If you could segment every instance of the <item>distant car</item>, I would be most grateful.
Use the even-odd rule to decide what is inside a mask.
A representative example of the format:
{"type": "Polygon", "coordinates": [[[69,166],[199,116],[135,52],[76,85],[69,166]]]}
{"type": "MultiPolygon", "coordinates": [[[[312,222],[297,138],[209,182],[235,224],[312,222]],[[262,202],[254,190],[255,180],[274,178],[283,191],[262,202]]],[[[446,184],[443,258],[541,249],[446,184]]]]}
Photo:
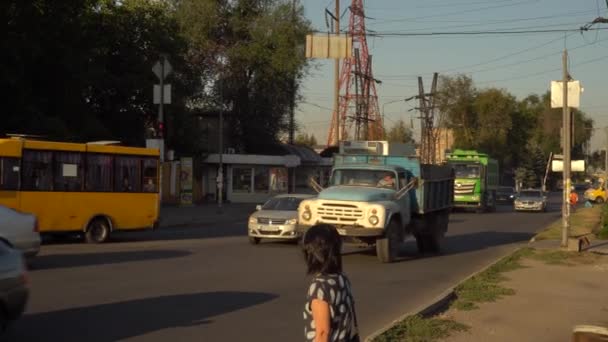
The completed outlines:
{"type": "Polygon", "coordinates": [[[514,211],[535,211],[542,212],[546,211],[547,207],[547,200],[542,190],[536,189],[527,189],[519,192],[516,196],[514,202],[514,211]]]}
{"type": "Polygon", "coordinates": [[[250,216],[248,224],[248,231],[249,241],[253,244],[258,244],[262,238],[289,240],[297,240],[300,234],[296,231],[298,216],[298,207],[301,201],[305,199],[313,198],[315,195],[303,194],[284,194],[275,196],[269,200],[263,205],[258,205],[255,212],[250,216]]]}
{"type": "Polygon", "coordinates": [[[29,297],[28,280],[28,276],[24,260],[21,252],[9,246],[7,243],[0,241],[0,335],[6,330],[11,321],[17,320],[24,312],[29,297]]]}
{"type": "Polygon", "coordinates": [[[31,214],[21,213],[4,206],[0,206],[0,240],[5,240],[8,244],[17,249],[22,251],[26,258],[31,258],[35,256],[39,253],[41,242],[41,238],[38,229],[38,222],[36,217],[31,214]]]}
{"type": "Polygon", "coordinates": [[[496,192],[496,198],[497,202],[509,203],[513,203],[516,194],[515,189],[512,187],[506,187],[502,186],[504,187],[499,187],[496,192]]]}

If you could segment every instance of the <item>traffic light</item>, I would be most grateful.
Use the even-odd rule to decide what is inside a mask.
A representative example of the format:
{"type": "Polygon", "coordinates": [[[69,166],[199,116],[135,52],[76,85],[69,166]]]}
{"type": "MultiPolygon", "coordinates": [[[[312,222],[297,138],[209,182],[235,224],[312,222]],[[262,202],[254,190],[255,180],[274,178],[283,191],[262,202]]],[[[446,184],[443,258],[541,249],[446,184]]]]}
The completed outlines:
{"type": "Polygon", "coordinates": [[[158,136],[162,138],[164,135],[164,124],[163,122],[159,122],[158,127],[158,136]]]}

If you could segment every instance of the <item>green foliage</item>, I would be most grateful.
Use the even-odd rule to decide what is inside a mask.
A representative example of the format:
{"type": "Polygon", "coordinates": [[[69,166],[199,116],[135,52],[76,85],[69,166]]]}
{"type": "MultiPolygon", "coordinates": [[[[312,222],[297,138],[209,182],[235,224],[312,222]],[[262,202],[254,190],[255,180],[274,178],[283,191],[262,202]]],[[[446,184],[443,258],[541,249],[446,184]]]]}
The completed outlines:
{"type": "Polygon", "coordinates": [[[142,145],[149,129],[155,125],[159,106],[152,104],[152,85],[159,82],[150,70],[162,54],[166,55],[173,66],[173,72],[165,82],[172,84],[172,104],[165,106],[166,133],[167,145],[186,153],[197,153],[205,149],[204,130],[199,127],[194,113],[227,110],[226,120],[231,126],[237,145],[248,147],[260,143],[274,142],[287,127],[287,115],[291,100],[297,95],[298,85],[306,71],[306,60],[299,45],[311,25],[304,19],[301,5],[292,15],[291,3],[275,0],[241,0],[237,1],[193,0],[154,1],[150,0],[39,0],[25,1],[9,0],[2,10],[7,20],[6,36],[0,43],[5,55],[0,70],[0,75],[6,88],[3,119],[0,123],[0,133],[11,132],[38,134],[61,140],[119,139],[129,144],[142,145]]]}
{"type": "Polygon", "coordinates": [[[306,133],[301,133],[296,136],[295,140],[295,144],[297,145],[301,145],[305,146],[312,147],[316,146],[318,144],[316,138],[313,133],[309,135],[306,133]]]}
{"type": "MultiPolygon", "coordinates": [[[[559,132],[561,128],[562,114],[561,109],[552,109],[550,105],[550,93],[539,95],[533,94],[519,101],[505,90],[493,88],[477,89],[470,77],[462,75],[451,77],[442,76],[437,101],[440,110],[445,116],[447,126],[454,129],[455,148],[473,149],[487,153],[499,159],[502,170],[524,169],[518,171],[518,177],[533,186],[538,186],[544,175],[549,152],[558,153],[561,149],[559,132]]],[[[594,121],[578,110],[573,110],[573,116],[575,130],[573,136],[573,158],[581,158],[584,144],[590,140],[594,121]]]]}
{"type": "Polygon", "coordinates": [[[504,258],[484,271],[460,284],[455,290],[457,299],[453,302],[452,306],[459,310],[472,310],[478,308],[477,303],[493,302],[505,296],[512,295],[516,292],[511,289],[503,287],[500,283],[506,279],[503,273],[522,268],[521,259],[528,256],[532,255],[533,251],[528,248],[524,248],[504,258]]]}
{"type": "Polygon", "coordinates": [[[426,342],[435,341],[446,338],[452,333],[466,331],[470,328],[465,325],[452,320],[436,318],[424,318],[417,315],[408,317],[394,326],[383,334],[374,339],[374,342],[387,342],[391,341],[416,342],[426,342]]]}
{"type": "Polygon", "coordinates": [[[407,143],[414,142],[412,130],[405,124],[404,120],[398,120],[390,129],[386,134],[385,140],[390,142],[403,143],[407,143]]]}

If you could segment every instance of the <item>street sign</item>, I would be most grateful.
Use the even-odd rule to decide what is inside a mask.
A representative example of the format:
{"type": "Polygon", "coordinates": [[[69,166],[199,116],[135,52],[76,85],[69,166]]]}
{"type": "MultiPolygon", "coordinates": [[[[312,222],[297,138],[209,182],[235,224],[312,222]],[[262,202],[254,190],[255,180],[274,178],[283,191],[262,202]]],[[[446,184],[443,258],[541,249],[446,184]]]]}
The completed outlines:
{"type": "MultiPolygon", "coordinates": [[[[164,88],[163,95],[163,104],[171,104],[171,84],[164,84],[163,87],[164,88]]],[[[156,104],[160,104],[161,93],[160,89],[161,91],[160,85],[154,85],[153,88],[153,103],[156,104]]]]}
{"type": "MultiPolygon", "coordinates": [[[[584,172],[585,170],[585,161],[583,160],[572,160],[571,163],[571,171],[574,172],[584,172]]],[[[563,160],[553,160],[551,166],[552,171],[555,172],[562,172],[563,170],[563,160]]]]}
{"type": "MultiPolygon", "coordinates": [[[[583,91],[583,88],[581,86],[580,81],[569,81],[567,86],[568,88],[568,107],[573,108],[580,108],[580,95],[583,91]]],[[[563,82],[559,81],[551,81],[551,108],[563,108],[563,82]]]]}
{"type": "Polygon", "coordinates": [[[155,65],[153,66],[152,70],[156,76],[160,79],[163,78],[163,79],[167,77],[172,71],[172,66],[167,59],[164,59],[164,70],[161,62],[163,61],[157,61],[155,65]]]}

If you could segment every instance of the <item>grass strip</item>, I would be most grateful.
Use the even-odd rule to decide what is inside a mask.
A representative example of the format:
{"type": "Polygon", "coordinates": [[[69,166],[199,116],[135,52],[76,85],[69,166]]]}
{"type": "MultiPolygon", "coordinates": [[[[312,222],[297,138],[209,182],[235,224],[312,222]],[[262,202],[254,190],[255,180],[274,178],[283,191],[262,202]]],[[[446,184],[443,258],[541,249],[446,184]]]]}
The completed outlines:
{"type": "Polygon", "coordinates": [[[418,315],[414,316],[410,316],[381,335],[375,338],[373,342],[394,342],[398,341],[405,342],[429,342],[448,337],[451,333],[456,332],[467,331],[470,327],[452,320],[433,317],[425,318],[418,315]]]}

